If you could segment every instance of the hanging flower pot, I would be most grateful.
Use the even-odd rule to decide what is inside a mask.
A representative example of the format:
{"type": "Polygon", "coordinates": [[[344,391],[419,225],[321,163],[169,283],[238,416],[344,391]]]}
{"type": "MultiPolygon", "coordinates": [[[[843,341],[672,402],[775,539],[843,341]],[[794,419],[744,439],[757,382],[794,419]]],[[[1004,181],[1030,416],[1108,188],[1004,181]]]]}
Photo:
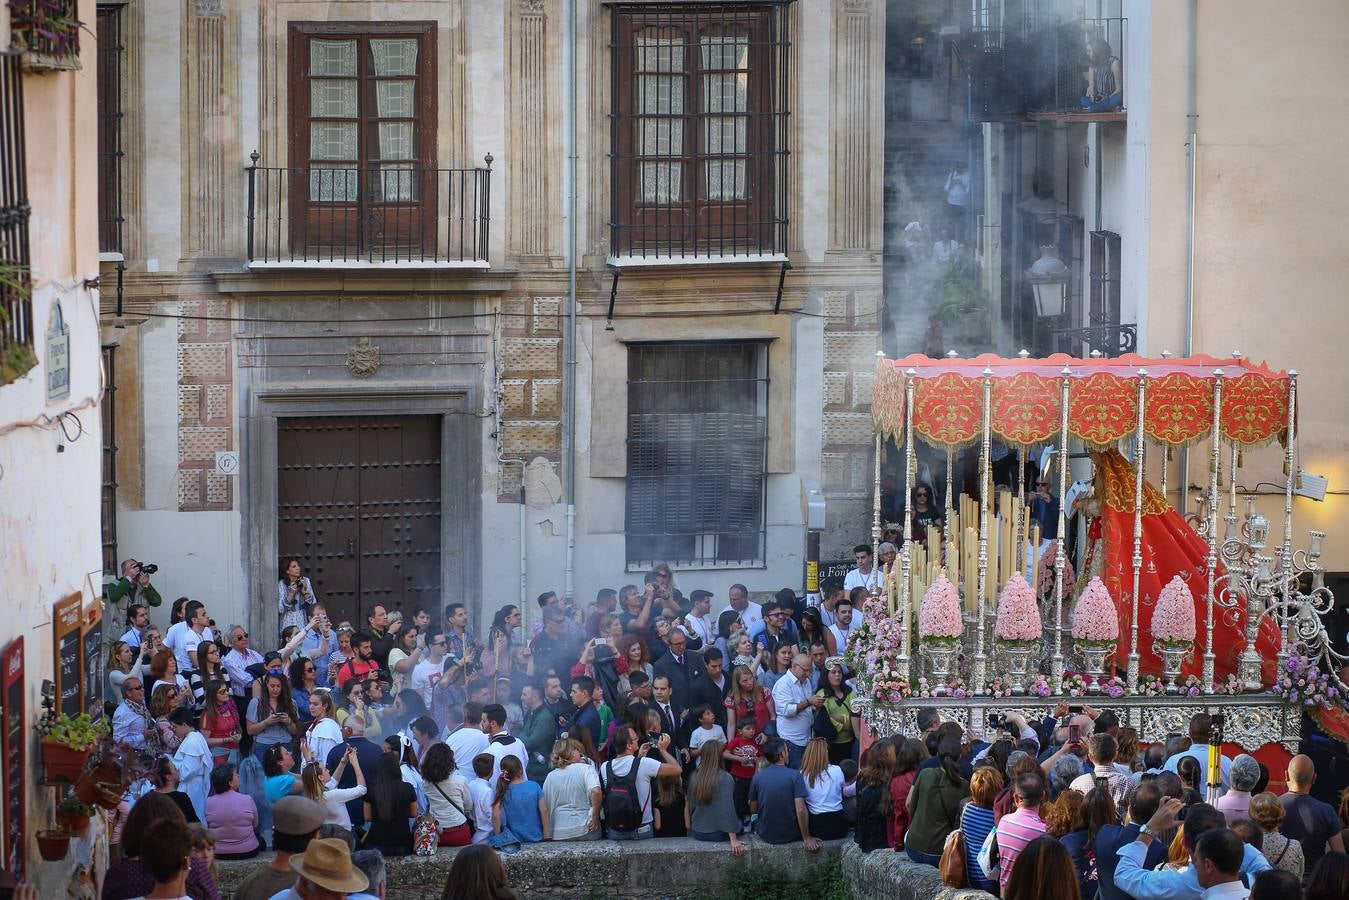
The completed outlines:
{"type": "Polygon", "coordinates": [[[92,746],[81,749],[74,749],[61,741],[44,738],[41,743],[44,768],[44,776],[47,781],[72,783],[78,780],[92,751],[92,746]]]}
{"type": "Polygon", "coordinates": [[[92,806],[97,805],[109,810],[115,809],[120,804],[122,789],[119,784],[102,782],[96,780],[92,774],[87,773],[75,784],[75,796],[84,803],[92,806]]]}
{"type": "Polygon", "coordinates": [[[86,833],[95,810],[93,806],[81,801],[75,796],[69,796],[60,803],[56,810],[56,818],[59,829],[63,832],[79,836],[86,833]]]}
{"type": "Polygon", "coordinates": [[[42,830],[37,833],[36,837],[40,856],[43,860],[52,862],[64,859],[68,853],[72,835],[58,831],[42,830]]]}

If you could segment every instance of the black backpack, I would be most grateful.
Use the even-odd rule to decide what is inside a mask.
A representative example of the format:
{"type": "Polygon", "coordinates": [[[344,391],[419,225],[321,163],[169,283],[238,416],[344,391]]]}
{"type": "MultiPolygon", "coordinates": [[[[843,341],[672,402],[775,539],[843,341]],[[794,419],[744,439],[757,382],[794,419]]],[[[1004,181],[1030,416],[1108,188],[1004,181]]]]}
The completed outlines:
{"type": "Polygon", "coordinates": [[[607,774],[603,796],[602,807],[607,828],[613,831],[624,832],[633,832],[641,828],[644,809],[638,801],[637,792],[637,778],[641,760],[638,756],[633,756],[630,772],[621,778],[615,776],[611,759],[606,765],[607,774]]]}

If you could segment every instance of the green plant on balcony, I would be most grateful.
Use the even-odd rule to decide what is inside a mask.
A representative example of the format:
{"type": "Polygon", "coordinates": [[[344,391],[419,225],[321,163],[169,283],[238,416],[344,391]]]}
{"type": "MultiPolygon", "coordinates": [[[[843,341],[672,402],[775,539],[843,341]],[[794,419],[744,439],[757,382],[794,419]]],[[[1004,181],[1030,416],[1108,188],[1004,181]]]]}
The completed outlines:
{"type": "Polygon", "coordinates": [[[961,249],[943,267],[934,287],[936,303],[934,313],[949,331],[948,336],[956,339],[977,340],[987,337],[988,295],[979,284],[977,267],[969,251],[961,249]]]}
{"type": "Polygon", "coordinates": [[[78,0],[6,0],[11,16],[11,48],[29,54],[24,64],[34,68],[56,68],[61,69],[78,68],[81,23],[78,17],[78,0]]]}
{"type": "MultiPolygon", "coordinates": [[[[4,342],[3,335],[10,325],[11,315],[5,305],[0,304],[0,385],[8,384],[25,376],[37,363],[35,351],[30,344],[22,342],[4,342]]],[[[7,294],[21,301],[26,300],[30,293],[26,278],[26,267],[9,264],[0,264],[0,298],[7,294]]]]}

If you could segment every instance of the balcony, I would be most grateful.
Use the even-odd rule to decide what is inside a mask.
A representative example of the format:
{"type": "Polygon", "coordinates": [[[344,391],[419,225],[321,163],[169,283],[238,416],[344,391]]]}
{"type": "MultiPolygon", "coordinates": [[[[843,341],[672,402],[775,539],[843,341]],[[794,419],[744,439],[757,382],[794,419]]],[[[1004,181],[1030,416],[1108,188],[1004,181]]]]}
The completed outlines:
{"type": "Polygon", "coordinates": [[[489,246],[491,154],[486,155],[484,167],[456,169],[419,168],[403,163],[358,167],[261,167],[256,152],[248,169],[247,252],[250,269],[442,269],[487,270],[489,246]]]}

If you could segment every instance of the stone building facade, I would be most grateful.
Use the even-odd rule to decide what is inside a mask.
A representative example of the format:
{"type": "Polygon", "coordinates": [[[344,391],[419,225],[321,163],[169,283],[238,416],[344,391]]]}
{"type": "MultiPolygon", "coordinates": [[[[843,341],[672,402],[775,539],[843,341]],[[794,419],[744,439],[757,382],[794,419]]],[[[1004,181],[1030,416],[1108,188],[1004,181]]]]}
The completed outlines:
{"type": "Polygon", "coordinates": [[[201,597],[216,619],[272,633],[278,557],[297,554],[341,614],[356,618],[377,602],[404,609],[465,599],[478,620],[502,605],[569,587],[583,605],[601,588],[637,582],[651,561],[669,558],[682,589],[709,588],[722,601],[733,582],[759,593],[803,585],[805,488],[819,484],[831,501],[823,555],[838,556],[869,535],[871,448],[868,383],[880,336],[883,0],[777,3],[574,3],[563,0],[324,0],[134,0],[123,8],[120,107],[123,135],[121,259],[105,262],[105,278],[122,266],[122,295],[103,297],[104,330],[119,335],[117,539],[121,552],[158,560],[165,594],[201,597]],[[680,454],[632,457],[642,423],[680,437],[680,454]],[[365,160],[406,151],[412,149],[368,184],[365,160]],[[391,119],[406,98],[391,77],[413,83],[415,113],[391,119]],[[575,344],[568,342],[572,253],[575,259],[575,344]],[[343,165],[326,161],[349,140],[362,151],[343,165]],[[630,524],[657,506],[643,546],[630,524]],[[355,130],[324,121],[323,111],[354,117],[355,130]],[[390,206],[360,205],[375,190],[390,206]],[[683,216],[672,231],[659,216],[683,216]]]}

